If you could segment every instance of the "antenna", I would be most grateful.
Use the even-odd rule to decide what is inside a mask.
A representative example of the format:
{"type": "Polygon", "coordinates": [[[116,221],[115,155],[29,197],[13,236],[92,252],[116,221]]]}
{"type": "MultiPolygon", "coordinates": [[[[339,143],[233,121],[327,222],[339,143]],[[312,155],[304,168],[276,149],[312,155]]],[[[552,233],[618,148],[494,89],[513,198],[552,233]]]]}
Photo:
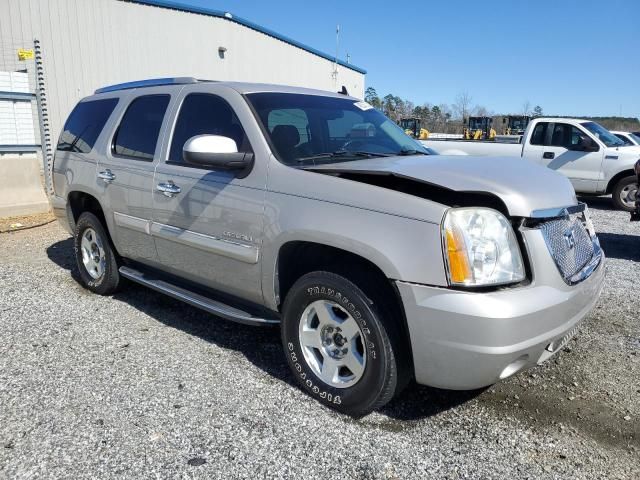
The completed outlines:
{"type": "Polygon", "coordinates": [[[340,27],[338,23],[336,26],[336,52],[334,60],[334,68],[332,73],[332,77],[334,84],[334,89],[337,88],[338,68],[339,41],[340,27]]]}

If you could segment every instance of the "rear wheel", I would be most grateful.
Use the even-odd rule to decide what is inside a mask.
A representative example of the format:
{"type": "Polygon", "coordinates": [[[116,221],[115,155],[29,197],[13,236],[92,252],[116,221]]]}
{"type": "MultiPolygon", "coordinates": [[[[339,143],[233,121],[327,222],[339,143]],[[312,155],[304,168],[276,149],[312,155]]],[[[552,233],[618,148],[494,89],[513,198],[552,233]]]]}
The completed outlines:
{"type": "Polygon", "coordinates": [[[282,341],[289,365],[302,388],[319,401],[341,412],[356,416],[364,415],[386,404],[393,396],[398,385],[398,364],[396,357],[397,346],[388,331],[390,319],[384,317],[380,308],[368,298],[360,288],[342,276],[320,271],[304,275],[291,287],[285,299],[281,329],[282,341]]]}
{"type": "Polygon", "coordinates": [[[618,182],[614,187],[612,194],[612,199],[615,206],[619,209],[631,212],[635,209],[635,205],[638,189],[638,180],[636,176],[630,175],[619,180],[618,182]]]}
{"type": "Polygon", "coordinates": [[[115,292],[120,284],[119,265],[119,259],[101,222],[93,213],[83,212],[77,222],[74,237],[74,247],[77,265],[79,270],[81,284],[86,288],[101,295],[108,295],[115,292]]]}

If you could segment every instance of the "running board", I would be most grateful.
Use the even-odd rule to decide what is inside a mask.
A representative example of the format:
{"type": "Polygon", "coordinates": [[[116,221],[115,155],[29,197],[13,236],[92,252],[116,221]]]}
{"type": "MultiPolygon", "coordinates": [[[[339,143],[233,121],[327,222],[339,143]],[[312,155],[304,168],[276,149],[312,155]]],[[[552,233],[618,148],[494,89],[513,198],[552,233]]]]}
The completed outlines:
{"type": "Polygon", "coordinates": [[[215,315],[234,322],[250,325],[276,325],[281,322],[277,319],[261,318],[244,311],[183,288],[160,279],[150,277],[144,273],[130,267],[123,266],[119,268],[119,272],[123,277],[196,307],[215,315]]]}

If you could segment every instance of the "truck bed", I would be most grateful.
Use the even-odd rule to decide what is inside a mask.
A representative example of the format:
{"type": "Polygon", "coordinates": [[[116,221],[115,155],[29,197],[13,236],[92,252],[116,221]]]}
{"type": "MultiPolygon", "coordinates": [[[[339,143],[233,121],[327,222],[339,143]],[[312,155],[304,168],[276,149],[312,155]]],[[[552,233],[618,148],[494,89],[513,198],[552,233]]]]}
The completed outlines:
{"type": "Polygon", "coordinates": [[[433,149],[442,155],[467,155],[490,156],[505,156],[520,157],[522,154],[522,143],[508,143],[492,141],[468,140],[421,140],[421,143],[428,147],[433,149]]]}

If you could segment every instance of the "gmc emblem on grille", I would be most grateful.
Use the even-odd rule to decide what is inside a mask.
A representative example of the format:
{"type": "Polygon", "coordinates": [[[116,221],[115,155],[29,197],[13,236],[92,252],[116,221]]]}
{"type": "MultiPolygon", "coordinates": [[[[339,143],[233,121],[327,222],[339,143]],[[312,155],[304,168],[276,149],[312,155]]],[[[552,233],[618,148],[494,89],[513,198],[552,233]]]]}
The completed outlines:
{"type": "Polygon", "coordinates": [[[563,235],[564,240],[566,245],[569,250],[572,250],[575,246],[575,235],[573,229],[568,229],[563,235]]]}

